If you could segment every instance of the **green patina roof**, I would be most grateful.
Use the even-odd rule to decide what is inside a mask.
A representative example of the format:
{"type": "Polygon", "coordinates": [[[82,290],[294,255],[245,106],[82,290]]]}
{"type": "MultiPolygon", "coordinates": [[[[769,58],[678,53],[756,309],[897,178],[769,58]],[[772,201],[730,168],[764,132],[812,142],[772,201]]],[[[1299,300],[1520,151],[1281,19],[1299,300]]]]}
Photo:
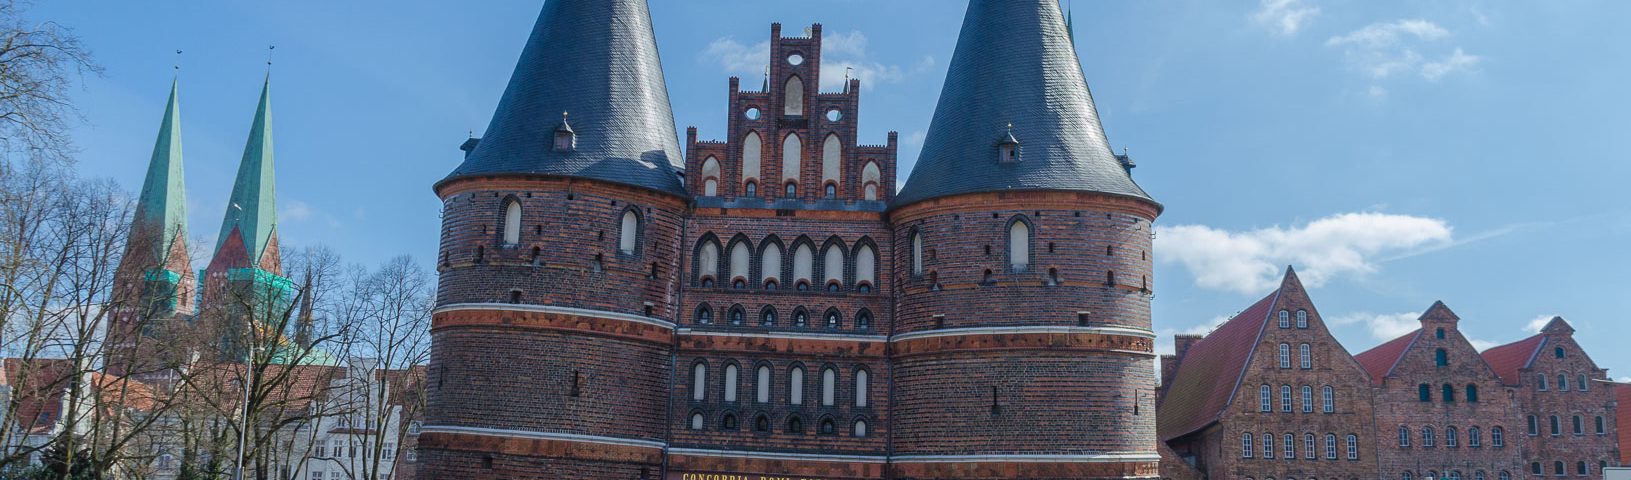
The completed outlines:
{"type": "Polygon", "coordinates": [[[134,222],[139,232],[160,232],[163,238],[151,239],[151,244],[160,249],[155,253],[161,256],[168,252],[169,242],[186,236],[186,218],[183,173],[183,163],[178,91],[178,85],[173,82],[167,105],[138,202],[134,222]]]}
{"type": "Polygon", "coordinates": [[[268,76],[263,88],[249,136],[217,242],[217,253],[234,228],[239,229],[251,262],[258,262],[270,240],[276,226],[274,160],[273,137],[272,133],[268,76]]]}

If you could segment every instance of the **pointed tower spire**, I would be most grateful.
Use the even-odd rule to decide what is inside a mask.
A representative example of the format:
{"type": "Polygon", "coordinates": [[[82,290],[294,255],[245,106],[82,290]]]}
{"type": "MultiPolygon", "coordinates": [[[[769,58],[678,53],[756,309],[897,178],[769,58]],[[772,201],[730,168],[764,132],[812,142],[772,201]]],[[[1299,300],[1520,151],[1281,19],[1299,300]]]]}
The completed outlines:
{"type": "Polygon", "coordinates": [[[162,262],[175,242],[186,240],[186,219],[180,115],[177,81],[173,81],[166,108],[133,219],[131,245],[139,245],[153,254],[151,261],[162,262]]]}
{"type": "MultiPolygon", "coordinates": [[[[258,267],[277,264],[276,258],[266,259],[269,245],[274,251],[270,252],[275,258],[276,232],[276,215],[273,136],[272,131],[268,74],[263,88],[244,152],[216,244],[216,256],[221,257],[223,253],[236,254],[241,252],[225,252],[224,248],[239,248],[249,263],[241,267],[258,267]]],[[[276,268],[267,268],[277,274],[276,268]]]]}
{"type": "Polygon", "coordinates": [[[473,148],[462,165],[440,183],[473,176],[518,175],[587,178],[686,196],[676,171],[684,167],[646,0],[551,0],[545,3],[484,138],[473,148]],[[570,150],[552,148],[557,113],[570,111],[577,144],[570,150]]]}
{"type": "Polygon", "coordinates": [[[971,0],[944,86],[918,161],[893,206],[897,207],[929,199],[967,193],[1036,190],[1088,191],[1154,202],[1132,179],[1112,151],[1104,133],[1057,0],[971,0]],[[1025,148],[1016,160],[998,155],[1006,124],[1013,124],[1012,134],[1025,148]]]}

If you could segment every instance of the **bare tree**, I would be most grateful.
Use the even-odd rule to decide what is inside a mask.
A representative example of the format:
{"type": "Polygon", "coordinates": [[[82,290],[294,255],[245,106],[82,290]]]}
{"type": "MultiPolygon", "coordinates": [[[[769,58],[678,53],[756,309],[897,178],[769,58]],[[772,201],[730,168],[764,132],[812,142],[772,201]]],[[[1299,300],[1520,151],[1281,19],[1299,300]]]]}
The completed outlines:
{"type": "Polygon", "coordinates": [[[100,67],[93,62],[89,53],[70,29],[52,22],[32,22],[23,17],[27,3],[16,0],[0,0],[0,151],[9,153],[28,152],[38,156],[57,157],[67,154],[70,146],[65,124],[75,111],[68,99],[68,91],[76,75],[86,73],[100,73],[100,67]]]}

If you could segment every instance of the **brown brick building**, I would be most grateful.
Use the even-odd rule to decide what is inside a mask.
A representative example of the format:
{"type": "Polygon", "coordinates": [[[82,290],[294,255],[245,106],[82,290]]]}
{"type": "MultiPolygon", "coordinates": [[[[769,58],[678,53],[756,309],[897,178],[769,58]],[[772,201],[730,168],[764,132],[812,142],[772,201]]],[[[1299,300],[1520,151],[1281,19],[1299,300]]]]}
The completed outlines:
{"type": "Polygon", "coordinates": [[[1479,353],[1459,330],[1459,317],[1440,301],[1419,317],[1421,328],[1352,357],[1332,338],[1290,269],[1281,288],[1205,336],[1180,335],[1175,338],[1176,354],[1162,358],[1163,391],[1158,413],[1161,438],[1172,453],[1163,457],[1163,478],[1281,479],[1366,478],[1413,480],[1510,480],[1514,478],[1602,478],[1602,468],[1619,464],[1615,392],[1606,375],[1572,340],[1573,329],[1557,317],[1538,335],[1479,353]],[[1319,441],[1323,432],[1356,432],[1357,457],[1333,463],[1319,441]],[[1324,386],[1334,390],[1336,409],[1324,415],[1324,386]],[[1312,433],[1315,459],[1303,447],[1312,433]]]}
{"type": "Polygon", "coordinates": [[[897,195],[896,135],[875,146],[857,139],[861,83],[851,78],[836,92],[821,92],[821,27],[791,38],[772,26],[767,80],[755,91],[730,78],[724,141],[704,141],[690,128],[681,157],[645,3],[639,0],[549,0],[484,137],[465,143],[466,162],[434,187],[444,203],[438,298],[425,424],[418,439],[421,478],[713,478],[930,479],[1150,477],[1157,473],[1151,292],[1151,224],[1162,208],[1131,180],[1131,159],[1112,154],[1086,87],[1065,20],[1054,0],[972,0],[920,161],[897,195]]]}

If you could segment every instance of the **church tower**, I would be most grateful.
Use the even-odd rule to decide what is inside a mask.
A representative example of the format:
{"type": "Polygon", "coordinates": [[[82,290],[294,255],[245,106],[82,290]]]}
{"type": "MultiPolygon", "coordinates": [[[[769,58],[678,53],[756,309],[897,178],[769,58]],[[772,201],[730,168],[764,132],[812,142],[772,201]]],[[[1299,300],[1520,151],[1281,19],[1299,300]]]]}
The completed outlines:
{"type": "Polygon", "coordinates": [[[109,373],[120,376],[130,375],[146,379],[165,374],[165,364],[154,361],[160,341],[155,338],[157,332],[170,326],[170,320],[194,314],[195,283],[186,242],[187,235],[178,85],[173,82],[172,87],[130,229],[126,251],[116,272],[112,320],[109,326],[110,355],[107,364],[109,373]]]}
{"type": "Polygon", "coordinates": [[[657,478],[663,463],[677,296],[681,230],[689,198],[678,173],[682,160],[647,5],[645,0],[550,0],[546,1],[484,137],[465,142],[465,162],[433,187],[443,204],[437,309],[433,317],[426,420],[418,442],[421,478],[657,478]]]}
{"type": "Polygon", "coordinates": [[[219,351],[227,358],[243,358],[245,327],[252,322],[267,323],[286,312],[293,289],[293,283],[282,276],[276,216],[274,158],[270,103],[269,77],[263,87],[212,258],[205,271],[203,299],[205,320],[218,329],[219,351]]]}
{"type": "Polygon", "coordinates": [[[1130,178],[1131,160],[1113,153],[1104,133],[1056,0],[972,0],[920,158],[906,184],[891,204],[899,298],[890,345],[894,372],[891,470],[898,479],[1013,478],[1041,479],[1150,477],[1157,474],[1154,404],[1155,375],[1151,318],[1151,223],[1163,209],[1130,178]]]}

